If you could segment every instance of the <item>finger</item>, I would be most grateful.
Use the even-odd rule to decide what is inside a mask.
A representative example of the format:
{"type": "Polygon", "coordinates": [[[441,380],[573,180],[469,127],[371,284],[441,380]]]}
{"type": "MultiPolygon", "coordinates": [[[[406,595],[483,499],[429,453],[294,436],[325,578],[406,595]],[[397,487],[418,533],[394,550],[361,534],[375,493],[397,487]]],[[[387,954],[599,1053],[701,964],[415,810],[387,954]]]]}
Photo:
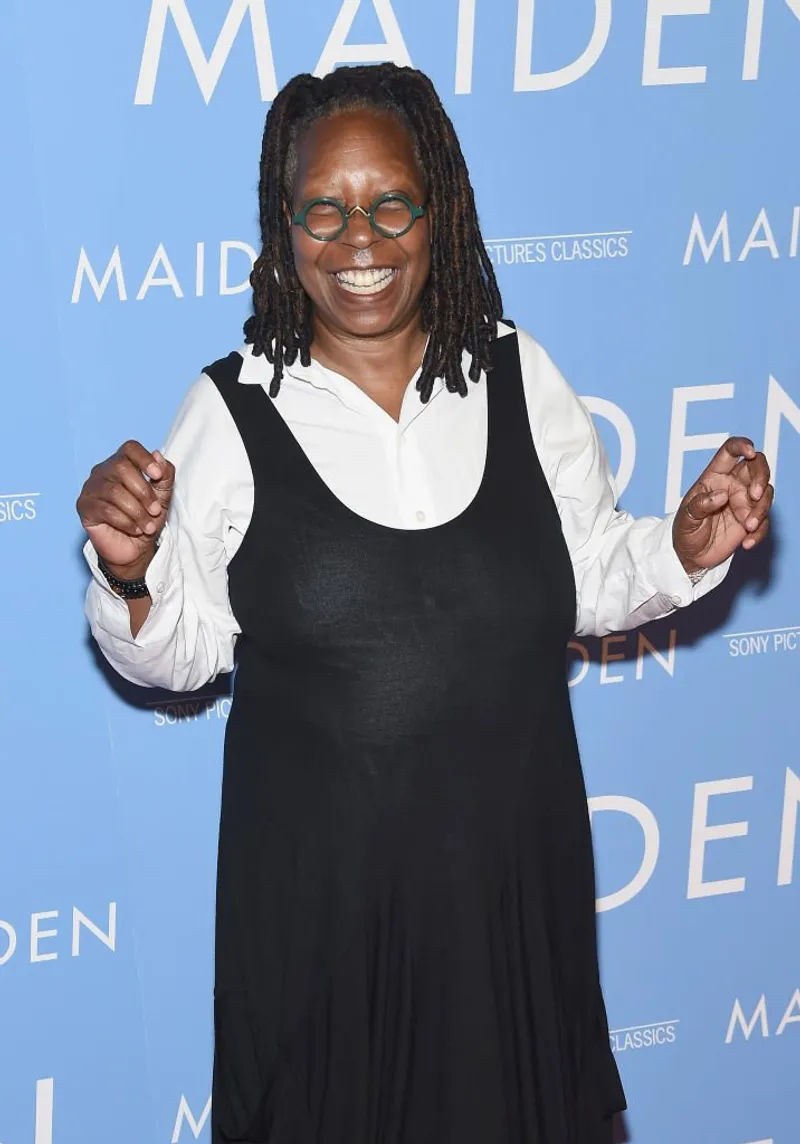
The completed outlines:
{"type": "Polygon", "coordinates": [[[137,522],[126,513],[109,501],[93,499],[91,508],[82,515],[81,522],[85,529],[102,524],[106,524],[118,531],[133,537],[140,537],[144,535],[137,522]]]}
{"type": "Polygon", "coordinates": [[[147,450],[139,441],[129,440],[122,445],[118,451],[118,455],[125,457],[133,463],[142,473],[146,473],[154,480],[159,480],[162,476],[162,466],[153,453],[147,450]]]}
{"type": "Polygon", "coordinates": [[[749,479],[749,495],[754,502],[760,500],[769,484],[770,476],[770,467],[763,452],[757,452],[754,458],[747,462],[746,468],[749,479]]]}
{"type": "Polygon", "coordinates": [[[142,475],[141,470],[130,460],[126,457],[119,457],[112,465],[106,474],[108,480],[125,489],[153,515],[158,516],[161,511],[161,506],[152,484],[142,475]]]}
{"type": "Polygon", "coordinates": [[[718,512],[729,501],[729,494],[727,489],[718,489],[711,492],[702,492],[693,497],[683,505],[683,511],[685,515],[694,526],[698,527],[703,524],[706,518],[718,512]]]}
{"type": "MultiPolygon", "coordinates": [[[[148,506],[143,504],[137,497],[121,484],[109,480],[104,486],[102,493],[98,494],[98,499],[112,504],[135,522],[143,533],[151,535],[160,527],[159,523],[151,514],[148,506]]],[[[159,514],[163,511],[159,505],[159,514]]]]}
{"type": "Polygon", "coordinates": [[[763,520],[757,530],[753,533],[745,537],[742,543],[742,547],[749,550],[757,546],[768,534],[770,526],[770,522],[768,518],[763,520]]]}
{"type": "Polygon", "coordinates": [[[754,505],[749,493],[748,487],[741,481],[731,479],[728,491],[728,509],[736,521],[743,529],[747,529],[747,522],[752,513],[754,505]]]}
{"type": "Polygon", "coordinates": [[[162,476],[152,483],[158,493],[171,492],[174,485],[175,477],[175,467],[160,451],[155,450],[153,454],[162,469],[162,476]]]}
{"type": "Polygon", "coordinates": [[[748,532],[755,534],[767,516],[774,500],[774,486],[768,485],[765,493],[756,504],[751,506],[746,519],[744,525],[748,532]]]}
{"type": "Polygon", "coordinates": [[[730,437],[723,444],[712,459],[708,467],[709,471],[720,474],[727,475],[733,472],[741,457],[749,461],[755,458],[756,452],[753,442],[747,437],[730,437]]]}

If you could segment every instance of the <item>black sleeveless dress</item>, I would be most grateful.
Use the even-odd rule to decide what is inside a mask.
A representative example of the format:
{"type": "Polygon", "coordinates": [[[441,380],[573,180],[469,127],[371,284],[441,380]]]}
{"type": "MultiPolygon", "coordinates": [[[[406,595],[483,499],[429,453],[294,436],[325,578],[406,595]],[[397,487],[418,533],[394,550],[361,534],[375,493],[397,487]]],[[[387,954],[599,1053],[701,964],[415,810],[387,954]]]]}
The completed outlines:
{"type": "Polygon", "coordinates": [[[624,1107],[598,979],[592,849],[585,793],[568,697],[564,649],[576,622],[575,585],[558,514],[531,440],[515,333],[496,341],[488,384],[488,448],[480,491],[461,515],[438,527],[410,532],[366,521],[342,504],[321,480],[262,387],[237,384],[242,359],[236,353],[208,368],[243,438],[255,479],[253,520],[229,568],[230,600],[240,626],[234,700],[227,729],[218,865],[212,1144],[607,1144],[610,1113],[624,1107]]]}

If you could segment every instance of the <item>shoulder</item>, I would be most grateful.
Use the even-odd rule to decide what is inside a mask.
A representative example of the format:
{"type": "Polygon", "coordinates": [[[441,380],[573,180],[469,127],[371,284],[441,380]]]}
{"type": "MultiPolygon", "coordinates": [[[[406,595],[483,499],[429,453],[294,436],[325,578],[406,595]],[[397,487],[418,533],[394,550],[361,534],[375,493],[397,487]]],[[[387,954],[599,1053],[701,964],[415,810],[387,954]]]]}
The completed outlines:
{"type": "Polygon", "coordinates": [[[516,333],[518,341],[523,380],[528,402],[538,408],[547,406],[552,403],[570,404],[578,399],[551,356],[540,342],[526,330],[518,326],[514,327],[505,322],[499,322],[498,327],[498,340],[516,333]]]}
{"type": "MultiPolygon", "coordinates": [[[[232,354],[204,368],[188,388],[173,420],[165,446],[165,453],[175,464],[179,459],[185,466],[206,463],[214,451],[234,449],[238,432],[228,404],[222,392],[226,387],[215,384],[215,376],[220,377],[219,363],[225,364],[236,355],[232,354]]],[[[237,373],[242,359],[238,358],[237,373]]]]}
{"type": "MultiPolygon", "coordinates": [[[[594,448],[595,431],[590,414],[551,356],[541,343],[527,331],[518,327],[517,332],[524,390],[531,430],[541,460],[546,470],[553,464],[558,466],[575,453],[594,448]]],[[[511,327],[501,324],[498,328],[498,338],[514,332],[511,327]]]]}
{"type": "Polygon", "coordinates": [[[237,521],[248,512],[248,491],[251,487],[250,467],[244,444],[229,407],[218,387],[204,370],[190,386],[177,413],[163,448],[164,455],[174,464],[176,470],[172,520],[174,527],[195,537],[198,544],[201,537],[218,537],[224,523],[237,521]]]}
{"type": "Polygon", "coordinates": [[[242,347],[206,365],[203,369],[203,375],[209,377],[219,389],[223,389],[227,386],[238,382],[244,366],[244,349],[250,347],[242,347]]]}

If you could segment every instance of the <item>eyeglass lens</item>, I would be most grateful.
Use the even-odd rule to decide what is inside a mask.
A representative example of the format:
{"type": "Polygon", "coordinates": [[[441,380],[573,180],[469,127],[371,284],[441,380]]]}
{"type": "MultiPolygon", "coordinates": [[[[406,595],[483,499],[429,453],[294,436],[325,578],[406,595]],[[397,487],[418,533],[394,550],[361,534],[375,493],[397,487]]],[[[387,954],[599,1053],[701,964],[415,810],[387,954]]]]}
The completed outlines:
{"type": "MultiPolygon", "coordinates": [[[[411,209],[405,201],[399,198],[388,198],[383,200],[376,206],[373,216],[376,229],[388,236],[397,236],[410,228],[413,218],[411,209]]],[[[310,232],[316,237],[322,239],[329,239],[340,233],[346,222],[345,212],[336,204],[322,202],[311,205],[306,214],[306,224],[310,232]]]]}

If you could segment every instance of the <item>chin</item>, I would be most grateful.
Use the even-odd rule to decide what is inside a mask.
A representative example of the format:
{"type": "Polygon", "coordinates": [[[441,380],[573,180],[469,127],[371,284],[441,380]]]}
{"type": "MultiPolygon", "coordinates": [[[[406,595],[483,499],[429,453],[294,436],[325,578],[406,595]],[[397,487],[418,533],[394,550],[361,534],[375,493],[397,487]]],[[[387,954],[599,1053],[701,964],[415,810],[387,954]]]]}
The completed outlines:
{"type": "Polygon", "coordinates": [[[399,316],[394,314],[382,314],[367,310],[358,314],[340,315],[340,323],[351,333],[358,336],[380,336],[396,328],[399,323],[399,316]]]}
{"type": "Polygon", "coordinates": [[[356,306],[319,308],[318,311],[324,323],[331,328],[341,330],[351,336],[361,337],[380,336],[391,331],[402,323],[402,315],[393,308],[380,308],[373,305],[366,305],[362,307],[356,306]]]}

